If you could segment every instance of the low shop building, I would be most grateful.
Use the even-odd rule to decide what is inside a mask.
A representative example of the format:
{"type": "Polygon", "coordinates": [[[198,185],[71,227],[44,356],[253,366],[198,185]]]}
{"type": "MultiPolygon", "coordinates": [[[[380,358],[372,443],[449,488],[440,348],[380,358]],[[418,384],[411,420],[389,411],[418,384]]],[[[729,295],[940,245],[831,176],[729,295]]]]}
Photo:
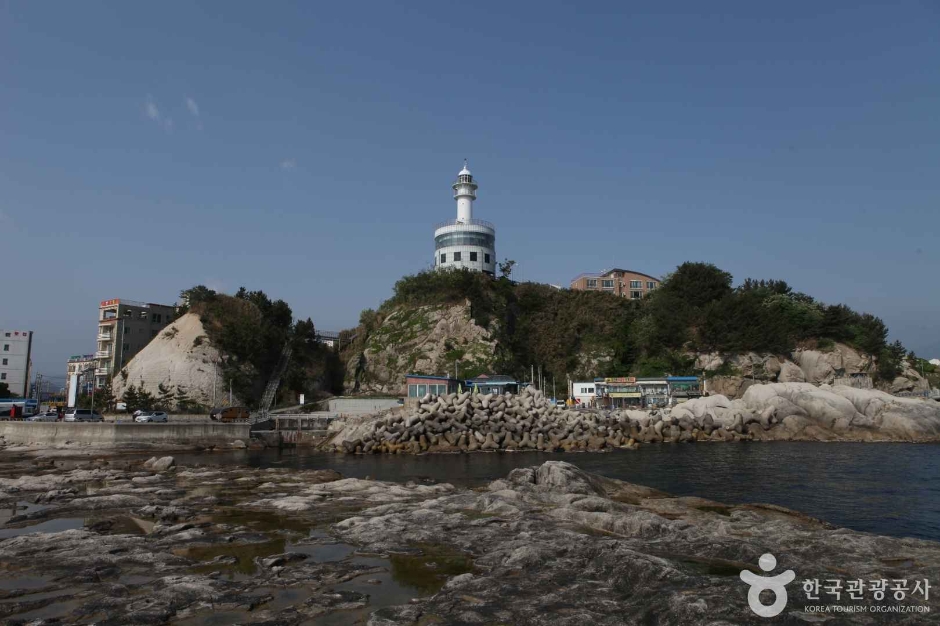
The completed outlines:
{"type": "Polygon", "coordinates": [[[461,385],[461,381],[447,376],[433,376],[413,374],[406,374],[407,397],[405,399],[405,406],[409,408],[416,406],[420,399],[429,393],[432,395],[443,395],[449,393],[457,392],[461,385]]]}
{"type": "Polygon", "coordinates": [[[637,378],[636,382],[642,394],[644,408],[663,408],[669,405],[669,390],[666,378],[637,378]]]}
{"type": "Polygon", "coordinates": [[[666,378],[670,399],[670,404],[674,406],[690,399],[700,397],[703,395],[701,379],[695,376],[675,376],[666,378]]]}
{"type": "Polygon", "coordinates": [[[571,384],[571,390],[568,396],[576,406],[587,408],[598,406],[597,389],[595,381],[587,381],[583,382],[573,381],[571,384]]]}
{"type": "Polygon", "coordinates": [[[600,407],[613,409],[628,408],[639,409],[643,407],[642,392],[636,381],[636,377],[609,377],[607,378],[595,378],[595,384],[598,398],[597,402],[600,407]]]}
{"type": "Polygon", "coordinates": [[[517,394],[530,384],[524,381],[518,381],[512,376],[494,374],[494,375],[482,374],[474,378],[468,379],[464,382],[466,388],[481,394],[502,394],[508,392],[513,394],[517,394]]]}

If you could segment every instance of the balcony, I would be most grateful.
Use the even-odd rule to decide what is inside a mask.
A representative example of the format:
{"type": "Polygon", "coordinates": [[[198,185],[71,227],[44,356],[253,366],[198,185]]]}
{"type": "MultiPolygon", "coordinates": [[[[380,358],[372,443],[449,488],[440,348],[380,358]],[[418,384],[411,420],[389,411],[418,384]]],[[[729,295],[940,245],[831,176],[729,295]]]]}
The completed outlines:
{"type": "Polygon", "coordinates": [[[109,333],[99,333],[97,336],[97,341],[101,341],[108,342],[112,340],[113,339],[113,335],[109,333]]]}
{"type": "Polygon", "coordinates": [[[95,375],[98,376],[108,376],[110,373],[110,368],[106,367],[104,368],[96,368],[95,371],[95,375]]]}
{"type": "Polygon", "coordinates": [[[111,350],[100,350],[95,352],[95,359],[110,359],[112,355],[111,350]]]}

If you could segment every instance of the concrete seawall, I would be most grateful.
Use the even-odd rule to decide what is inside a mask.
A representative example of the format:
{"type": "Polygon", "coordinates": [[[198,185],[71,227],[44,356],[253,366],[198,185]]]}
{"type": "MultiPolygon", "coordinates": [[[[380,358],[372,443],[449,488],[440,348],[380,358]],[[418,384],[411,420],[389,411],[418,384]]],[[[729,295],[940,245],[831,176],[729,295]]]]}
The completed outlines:
{"type": "Polygon", "coordinates": [[[69,444],[85,445],[104,448],[197,448],[229,446],[237,440],[249,443],[250,425],[246,423],[240,424],[224,424],[213,422],[192,422],[145,424],[123,423],[37,423],[8,421],[0,423],[0,434],[8,444],[18,444],[54,447],[69,444]]]}

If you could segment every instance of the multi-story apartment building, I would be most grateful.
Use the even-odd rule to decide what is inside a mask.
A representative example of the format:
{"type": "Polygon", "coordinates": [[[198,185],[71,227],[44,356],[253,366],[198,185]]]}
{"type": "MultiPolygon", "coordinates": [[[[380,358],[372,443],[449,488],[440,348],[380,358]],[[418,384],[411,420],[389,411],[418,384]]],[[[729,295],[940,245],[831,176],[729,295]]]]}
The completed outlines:
{"type": "Polygon", "coordinates": [[[0,330],[0,381],[7,384],[11,393],[19,397],[27,397],[29,390],[29,383],[31,371],[31,363],[32,331],[10,330],[0,330]]]}
{"type": "Polygon", "coordinates": [[[609,292],[619,296],[634,299],[640,299],[659,287],[660,282],[657,278],[638,272],[618,268],[614,268],[600,273],[587,273],[581,274],[571,281],[570,288],[574,290],[592,290],[609,292]]]}
{"type": "Polygon", "coordinates": [[[176,307],[172,305],[153,304],[120,299],[103,300],[99,307],[98,326],[95,377],[95,384],[97,388],[103,387],[109,377],[114,375],[129,362],[131,358],[152,340],[165,327],[174,319],[176,307]]]}
{"type": "MultiPolygon", "coordinates": [[[[74,375],[82,376],[84,372],[95,369],[97,362],[95,358],[95,354],[87,354],[85,355],[74,355],[69,358],[67,364],[66,389],[66,398],[70,397],[71,386],[74,375]]],[[[80,379],[78,394],[90,393],[94,378],[93,376],[85,375],[80,379]]]]}

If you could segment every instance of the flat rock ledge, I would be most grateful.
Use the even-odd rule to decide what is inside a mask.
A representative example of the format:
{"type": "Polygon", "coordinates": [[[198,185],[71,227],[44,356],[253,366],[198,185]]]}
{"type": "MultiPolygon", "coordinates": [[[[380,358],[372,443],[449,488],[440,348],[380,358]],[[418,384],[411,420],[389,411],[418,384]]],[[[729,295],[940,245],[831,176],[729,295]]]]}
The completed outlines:
{"type": "MultiPolygon", "coordinates": [[[[175,471],[145,469],[140,462],[121,465],[105,461],[71,469],[0,465],[0,506],[27,507],[5,523],[3,530],[75,518],[84,522],[63,532],[39,532],[0,539],[0,619],[9,624],[200,624],[209,619],[234,624],[308,624],[330,616],[331,623],[406,624],[612,624],[711,625],[772,623],[750,612],[741,570],[758,572],[759,557],[770,552],[778,560],[773,575],[792,568],[797,579],[788,586],[790,603],[773,624],[914,624],[934,617],[939,607],[932,589],[929,599],[912,595],[899,604],[929,609],[931,613],[820,615],[804,611],[803,579],[919,580],[940,581],[940,543],[856,533],[774,505],[727,505],[697,497],[676,497],[652,489],[591,474],[561,460],[516,470],[480,489],[460,489],[448,484],[395,483],[345,478],[331,471],[262,470],[239,467],[175,467],[175,471]],[[408,583],[403,593],[391,593],[395,585],[408,583]],[[19,590],[13,581],[34,581],[19,590]]],[[[861,605],[884,604],[867,595],[866,599],[827,603],[861,605]]]]}

